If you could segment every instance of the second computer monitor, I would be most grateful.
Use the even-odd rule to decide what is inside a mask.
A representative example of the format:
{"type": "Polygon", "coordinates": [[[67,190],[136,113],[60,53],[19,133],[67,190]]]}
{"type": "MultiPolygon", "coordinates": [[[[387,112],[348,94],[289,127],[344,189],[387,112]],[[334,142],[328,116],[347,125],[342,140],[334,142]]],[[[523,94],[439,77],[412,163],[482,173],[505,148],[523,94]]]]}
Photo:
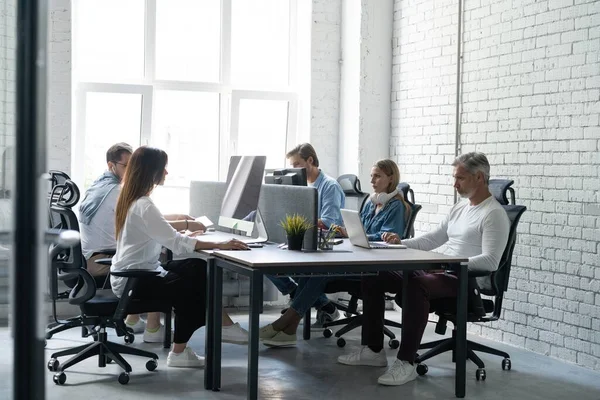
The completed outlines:
{"type": "Polygon", "coordinates": [[[288,168],[282,169],[274,170],[272,174],[267,174],[265,177],[265,184],[279,184],[286,185],[307,186],[307,176],[305,168],[288,168]]]}
{"type": "Polygon", "coordinates": [[[251,235],[253,228],[254,218],[258,204],[266,160],[266,156],[233,156],[230,160],[227,181],[227,187],[225,195],[223,199],[218,225],[228,228],[244,231],[247,235],[251,235]]]}

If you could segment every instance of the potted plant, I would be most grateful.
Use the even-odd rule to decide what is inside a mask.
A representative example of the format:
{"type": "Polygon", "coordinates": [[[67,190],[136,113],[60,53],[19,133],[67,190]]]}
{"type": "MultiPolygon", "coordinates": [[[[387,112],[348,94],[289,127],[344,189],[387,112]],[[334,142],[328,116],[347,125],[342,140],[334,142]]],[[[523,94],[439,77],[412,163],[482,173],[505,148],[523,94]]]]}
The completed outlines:
{"type": "Polygon", "coordinates": [[[280,222],[281,227],[282,226],[286,233],[288,245],[288,250],[301,250],[305,233],[314,226],[303,216],[298,214],[294,214],[292,215],[286,215],[285,219],[280,222]]]}

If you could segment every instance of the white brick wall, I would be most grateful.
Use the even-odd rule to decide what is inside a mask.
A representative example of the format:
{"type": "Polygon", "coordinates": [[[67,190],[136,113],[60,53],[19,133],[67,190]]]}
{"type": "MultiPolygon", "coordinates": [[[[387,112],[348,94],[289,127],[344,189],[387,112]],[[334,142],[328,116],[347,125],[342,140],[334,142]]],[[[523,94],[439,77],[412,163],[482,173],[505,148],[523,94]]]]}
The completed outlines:
{"type": "MultiPolygon", "coordinates": [[[[600,126],[600,1],[565,0],[464,0],[464,20],[460,152],[483,151],[489,156],[493,176],[514,178],[518,203],[529,207],[520,224],[509,290],[506,294],[503,320],[490,325],[471,327],[478,334],[600,370],[600,295],[596,295],[600,287],[600,126]]],[[[457,2],[401,0],[395,3],[396,24],[394,54],[393,131],[392,143],[405,180],[413,185],[419,203],[424,203],[424,214],[418,216],[417,231],[424,232],[442,216],[452,202],[449,162],[454,154],[454,117],[457,2]]]]}
{"type": "Polygon", "coordinates": [[[49,8],[50,12],[48,24],[49,31],[48,38],[48,69],[47,128],[48,132],[47,137],[47,161],[48,169],[57,169],[70,173],[71,163],[71,58],[71,0],[51,0],[49,8]]]}
{"type": "Polygon", "coordinates": [[[312,62],[311,75],[311,126],[310,141],[314,146],[319,156],[321,168],[330,176],[337,177],[338,173],[338,143],[341,72],[340,68],[341,50],[341,0],[313,0],[311,51],[312,62]]]}
{"type": "Polygon", "coordinates": [[[449,165],[454,155],[455,108],[456,100],[456,40],[457,0],[402,0],[395,3],[394,20],[392,93],[392,124],[391,157],[396,159],[401,169],[401,180],[410,182],[418,196],[418,202],[423,205],[416,226],[417,233],[429,231],[453,203],[453,192],[450,182],[451,169],[449,165]]]}
{"type": "MultiPolygon", "coordinates": [[[[16,41],[15,20],[16,22],[16,4],[14,0],[1,0],[0,3],[0,156],[5,158],[5,150],[15,145],[15,103],[16,41]]],[[[4,166],[1,158],[0,159],[0,179],[4,178],[8,182],[0,181],[0,185],[7,186],[13,181],[11,177],[14,171],[14,166],[12,161],[14,157],[7,159],[6,171],[3,170],[4,166]]]]}

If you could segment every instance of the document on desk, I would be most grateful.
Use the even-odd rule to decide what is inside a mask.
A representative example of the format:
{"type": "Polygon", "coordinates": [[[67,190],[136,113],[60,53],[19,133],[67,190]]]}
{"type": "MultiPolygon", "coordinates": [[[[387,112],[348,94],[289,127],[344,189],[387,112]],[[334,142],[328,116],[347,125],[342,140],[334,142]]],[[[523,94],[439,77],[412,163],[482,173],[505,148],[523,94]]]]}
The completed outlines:
{"type": "Polygon", "coordinates": [[[214,225],[212,221],[207,217],[206,216],[196,217],[195,221],[198,222],[202,223],[206,228],[210,227],[214,225]]]}

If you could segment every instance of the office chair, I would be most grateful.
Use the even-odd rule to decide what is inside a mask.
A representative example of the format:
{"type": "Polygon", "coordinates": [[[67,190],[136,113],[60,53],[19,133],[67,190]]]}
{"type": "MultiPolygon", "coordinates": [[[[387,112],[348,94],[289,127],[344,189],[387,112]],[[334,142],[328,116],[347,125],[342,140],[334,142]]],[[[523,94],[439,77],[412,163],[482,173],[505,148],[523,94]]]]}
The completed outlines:
{"type": "MultiPolygon", "coordinates": [[[[503,296],[508,287],[513,251],[516,243],[517,227],[522,214],[526,211],[526,207],[517,205],[503,205],[510,221],[510,227],[508,240],[497,270],[491,273],[476,271],[469,271],[469,278],[476,278],[482,294],[495,297],[492,299],[483,299],[484,315],[468,310],[467,322],[493,322],[499,320],[501,316],[503,296]]],[[[417,357],[416,362],[418,375],[425,375],[428,371],[428,367],[423,362],[437,355],[452,350],[452,359],[455,360],[456,336],[456,329],[455,325],[450,338],[422,344],[419,349],[431,349],[424,354],[417,357]]],[[[503,370],[511,370],[511,364],[510,355],[505,352],[467,340],[467,358],[477,364],[476,377],[477,381],[486,379],[485,363],[474,353],[477,351],[503,357],[501,365],[503,370]]],[[[431,302],[431,308],[439,317],[435,331],[439,334],[445,334],[447,322],[456,323],[456,302],[445,299],[439,299],[431,302]]],[[[397,296],[396,301],[400,305],[402,301],[397,296]]],[[[499,193],[505,198],[504,193],[499,193]]]]}
{"type": "MultiPolygon", "coordinates": [[[[172,308],[170,304],[165,304],[161,301],[155,301],[149,300],[141,301],[131,298],[133,290],[130,291],[126,290],[128,286],[125,287],[123,297],[127,294],[128,298],[126,303],[127,311],[121,310],[119,315],[121,315],[123,319],[129,314],[140,314],[148,312],[162,312],[165,316],[164,321],[165,335],[163,341],[163,348],[170,348],[172,341],[171,333],[172,329],[172,308]]],[[[97,263],[103,265],[111,265],[112,258],[110,258],[96,260],[97,263]]],[[[171,251],[167,249],[165,261],[172,260],[173,255],[171,251]]],[[[125,276],[123,272],[118,273],[111,272],[111,275],[120,276],[125,276]]],[[[132,280],[131,284],[135,286],[138,280],[128,279],[128,283],[132,280]]],[[[126,343],[133,343],[133,338],[126,338],[126,343]]]]}
{"type": "Polygon", "coordinates": [[[360,182],[357,176],[352,174],[344,174],[337,178],[338,183],[340,184],[343,190],[346,197],[345,202],[345,206],[346,208],[355,210],[360,212],[370,194],[362,192],[360,182]]]}
{"type": "MultiPolygon", "coordinates": [[[[56,256],[56,260],[52,260],[51,269],[49,276],[49,292],[52,304],[52,314],[54,321],[48,324],[46,329],[45,338],[50,339],[57,333],[73,328],[78,327],[82,327],[82,337],[95,336],[94,327],[89,325],[81,315],[62,320],[58,319],[56,308],[56,304],[58,300],[69,299],[72,289],[77,285],[78,277],[71,274],[62,272],[72,269],[86,268],[86,261],[82,253],[80,244],[66,249],[61,249],[56,256]],[[62,281],[70,289],[59,294],[58,287],[58,281],[62,281]]],[[[72,210],[68,207],[69,203],[66,203],[66,208],[57,204],[50,204],[49,209],[51,228],[62,230],[67,229],[79,232],[79,225],[76,217],[72,210]]],[[[61,185],[55,186],[60,189],[61,185]]]]}
{"type": "MultiPolygon", "coordinates": [[[[348,292],[351,296],[347,306],[340,303],[340,300],[334,303],[337,308],[345,312],[346,318],[323,324],[324,328],[323,335],[327,338],[332,336],[333,332],[330,328],[334,326],[345,325],[335,333],[338,347],[344,347],[346,342],[342,335],[358,327],[362,326],[363,318],[357,309],[358,303],[362,296],[361,291],[361,278],[343,278],[328,282],[325,288],[326,293],[348,292]]],[[[400,183],[398,187],[399,191],[403,193],[404,198],[409,204],[411,209],[402,238],[405,239],[411,238],[414,234],[414,224],[416,217],[422,206],[414,203],[414,192],[407,183],[400,183]]],[[[387,326],[401,328],[402,324],[384,318],[384,334],[391,339],[388,343],[390,347],[394,349],[398,348],[400,344],[395,335],[387,326]]],[[[386,295],[386,300],[393,300],[394,297],[386,295]]]]}
{"type": "MultiPolygon", "coordinates": [[[[127,309],[127,298],[119,299],[109,290],[97,290],[95,281],[85,267],[85,260],[81,255],[81,247],[79,243],[71,247],[70,260],[65,260],[62,256],[62,249],[57,246],[52,248],[50,253],[52,268],[61,280],[77,280],[76,285],[70,290],[69,303],[80,307],[81,315],[69,321],[71,326],[62,325],[57,327],[53,333],[67,329],[74,326],[81,326],[92,327],[90,335],[95,339],[92,343],[53,353],[47,365],[49,370],[56,373],[53,377],[55,383],[62,386],[66,381],[66,369],[90,357],[98,356],[98,366],[103,367],[113,361],[126,371],[120,374],[118,379],[121,384],[126,384],[129,380],[129,373],[133,370],[120,354],[130,354],[150,358],[145,367],[150,371],[156,370],[158,356],[154,353],[107,341],[106,328],[115,328],[117,336],[125,336],[125,342],[133,342],[134,336],[126,328],[123,319],[123,310],[127,309]],[[57,358],[73,354],[69,360],[60,364],[57,358]]],[[[134,290],[138,278],[157,274],[144,271],[132,271],[118,276],[134,276],[126,290],[134,290]]],[[[55,205],[53,210],[62,214],[72,227],[77,227],[77,221],[72,211],[55,205]]]]}
{"type": "Polygon", "coordinates": [[[490,179],[488,185],[488,189],[500,204],[505,205],[511,204],[515,206],[515,190],[511,187],[514,183],[514,180],[502,179],[490,179]],[[506,193],[510,193],[510,203],[506,193]]]}

